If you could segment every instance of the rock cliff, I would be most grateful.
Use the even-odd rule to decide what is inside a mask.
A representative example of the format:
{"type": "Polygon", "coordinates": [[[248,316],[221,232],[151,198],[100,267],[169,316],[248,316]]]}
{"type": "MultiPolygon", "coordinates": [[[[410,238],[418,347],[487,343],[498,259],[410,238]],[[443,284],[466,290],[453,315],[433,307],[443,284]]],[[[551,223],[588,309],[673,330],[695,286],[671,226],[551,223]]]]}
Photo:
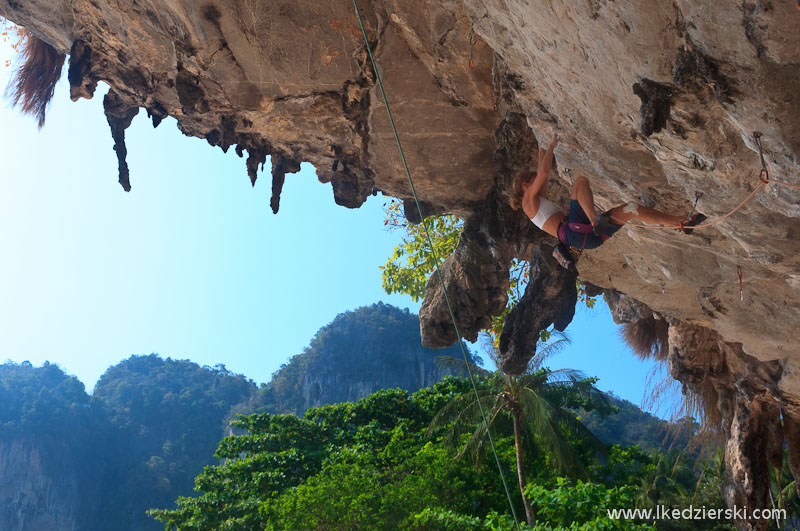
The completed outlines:
{"type": "MultiPolygon", "coordinates": [[[[563,200],[577,175],[589,176],[600,208],[633,201],[678,214],[689,213],[699,192],[699,207],[714,225],[686,237],[672,230],[626,227],[603,248],[582,254],[577,267],[580,280],[605,290],[615,289],[669,323],[671,373],[689,387],[718,389],[712,398],[728,437],[729,502],[747,500],[750,507],[766,506],[764,449],[780,448],[785,430],[790,451],[796,453],[800,419],[800,345],[799,190],[777,182],[759,182],[760,160],[753,132],[760,131],[769,179],[800,185],[800,54],[800,12],[793,1],[743,1],[657,0],[644,5],[603,0],[535,2],[524,0],[362,0],[360,7],[426,215],[450,211],[468,220],[458,251],[444,264],[445,284],[457,300],[456,316],[464,336],[473,337],[504,306],[508,264],[516,256],[546,264],[549,242],[506,203],[514,173],[533,168],[539,140],[558,130],[562,137],[549,195],[563,200]],[[756,192],[738,211],[726,218],[751,192],[756,192]]],[[[377,191],[406,200],[411,197],[351,1],[337,0],[324,4],[304,0],[220,1],[1,0],[0,12],[70,56],[69,78],[73,98],[90,97],[100,79],[113,87],[105,105],[120,157],[120,184],[135,191],[136,176],[124,170],[124,128],[138,108],[145,108],[156,126],[167,114],[176,118],[182,132],[247,156],[245,169],[252,181],[269,154],[272,158],[273,208],[277,213],[282,182],[304,160],[316,165],[320,181],[332,184],[337,204],[355,208],[377,191]]],[[[547,311],[521,307],[507,355],[511,360],[534,348],[535,334],[520,333],[527,321],[538,327],[565,317],[564,299],[573,299],[561,276],[553,274],[560,287],[536,285],[547,294],[527,298],[547,311]]],[[[437,347],[453,343],[438,281],[431,282],[421,316],[424,343],[437,347]]],[[[793,453],[789,459],[800,472],[800,457],[793,453]]],[[[738,522],[743,529],[764,523],[738,522]]]]}
{"type": "Polygon", "coordinates": [[[440,364],[437,358],[445,356],[461,360],[462,354],[458,346],[435,350],[423,347],[420,340],[419,320],[416,315],[390,305],[378,303],[339,314],[334,320],[319,331],[302,353],[295,355],[273,375],[265,390],[264,407],[269,412],[303,414],[308,408],[341,402],[355,402],[379,390],[400,388],[413,392],[433,385],[454,371],[440,364]]]}
{"type": "Polygon", "coordinates": [[[80,486],[78,469],[69,467],[75,461],[70,459],[61,460],[53,453],[59,453],[54,445],[48,445],[44,450],[39,442],[21,437],[0,439],[0,507],[4,508],[0,516],[0,529],[26,531],[46,531],[55,530],[74,531],[80,529],[84,523],[80,511],[83,495],[80,486]]]}

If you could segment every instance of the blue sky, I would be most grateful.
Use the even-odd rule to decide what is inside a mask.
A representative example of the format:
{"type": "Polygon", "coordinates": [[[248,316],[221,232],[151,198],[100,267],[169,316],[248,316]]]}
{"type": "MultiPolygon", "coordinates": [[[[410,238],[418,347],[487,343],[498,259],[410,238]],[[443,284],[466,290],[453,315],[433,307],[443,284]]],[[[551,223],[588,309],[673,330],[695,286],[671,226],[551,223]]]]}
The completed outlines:
{"type": "MultiPolygon", "coordinates": [[[[66,371],[77,376],[90,390],[104,370],[132,354],[156,353],[208,365],[222,364],[258,382],[268,381],[272,372],[305,347],[316,332],[339,313],[381,300],[416,312],[420,306],[404,296],[388,296],[381,290],[379,269],[401,237],[383,227],[383,197],[372,197],[357,211],[335,206],[330,185],[318,183],[313,167],[305,164],[299,174],[287,175],[278,216],[269,209],[271,178],[268,166],[252,188],[243,159],[178,132],[174,119],[166,119],[155,131],[142,110],[126,133],[132,191],[126,194],[117,182],[117,163],[102,107],[103,83],[92,101],[71,102],[65,77],[59,84],[44,128],[38,132],[34,119],[18,114],[5,99],[0,107],[0,360],[58,363],[66,371]]],[[[575,368],[600,378],[599,386],[637,404],[641,402],[650,365],[637,360],[623,344],[604,304],[592,310],[580,309],[568,331],[573,341],[569,349],[551,360],[551,365],[575,368]]],[[[11,52],[0,45],[0,87],[5,87],[12,69],[1,67],[11,52]]]]}

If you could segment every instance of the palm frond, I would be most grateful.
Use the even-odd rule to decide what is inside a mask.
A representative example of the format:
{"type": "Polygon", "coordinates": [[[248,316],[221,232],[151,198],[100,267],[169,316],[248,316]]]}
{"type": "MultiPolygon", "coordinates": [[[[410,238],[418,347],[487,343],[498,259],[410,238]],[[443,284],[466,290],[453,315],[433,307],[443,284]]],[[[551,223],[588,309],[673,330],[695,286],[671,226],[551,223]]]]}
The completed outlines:
{"type": "Polygon", "coordinates": [[[438,411],[431,421],[425,435],[429,438],[435,429],[449,425],[451,426],[448,432],[455,431],[458,435],[467,429],[470,424],[474,422],[474,418],[479,412],[478,400],[484,401],[494,396],[488,391],[478,389],[478,398],[476,399],[474,393],[465,393],[453,399],[438,411]]]}
{"type": "Polygon", "coordinates": [[[586,473],[578,457],[573,450],[561,428],[559,422],[561,416],[559,412],[560,408],[556,407],[545,397],[530,388],[524,388],[520,396],[520,406],[529,427],[548,451],[553,464],[559,472],[572,476],[586,477],[586,473]]]}
{"type": "Polygon", "coordinates": [[[460,451],[458,452],[457,457],[462,457],[466,455],[470,455],[480,461],[485,454],[485,449],[488,442],[488,431],[503,410],[504,405],[501,400],[496,400],[492,406],[486,410],[487,419],[487,423],[480,421],[460,451]]]}
{"type": "Polygon", "coordinates": [[[537,344],[537,348],[536,352],[529,362],[527,372],[534,372],[538,370],[543,366],[544,362],[552,356],[562,351],[571,341],[568,335],[564,332],[553,330],[549,340],[542,344],[537,344]]]}

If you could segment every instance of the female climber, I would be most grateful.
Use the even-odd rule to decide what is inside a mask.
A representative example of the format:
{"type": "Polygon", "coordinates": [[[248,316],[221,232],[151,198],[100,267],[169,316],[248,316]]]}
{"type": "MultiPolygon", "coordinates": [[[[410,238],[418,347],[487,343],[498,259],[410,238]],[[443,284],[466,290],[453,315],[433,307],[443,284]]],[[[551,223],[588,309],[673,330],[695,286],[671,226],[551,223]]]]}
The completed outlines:
{"type": "Polygon", "coordinates": [[[594,206],[592,192],[587,178],[582,176],[575,180],[570,197],[569,212],[566,217],[560,207],[548,200],[545,196],[546,183],[552,166],[554,150],[559,140],[556,133],[546,151],[539,150],[537,172],[522,172],[516,176],[514,184],[514,194],[511,200],[511,205],[516,211],[521,206],[524,212],[535,225],[561,242],[579,250],[596,248],[618,231],[628,220],[635,219],[648,223],[674,227],[687,234],[693,232],[692,228],[707,218],[703,214],[697,214],[688,220],[680,216],[669,215],[654,209],[631,202],[618,206],[598,215],[594,206]]]}

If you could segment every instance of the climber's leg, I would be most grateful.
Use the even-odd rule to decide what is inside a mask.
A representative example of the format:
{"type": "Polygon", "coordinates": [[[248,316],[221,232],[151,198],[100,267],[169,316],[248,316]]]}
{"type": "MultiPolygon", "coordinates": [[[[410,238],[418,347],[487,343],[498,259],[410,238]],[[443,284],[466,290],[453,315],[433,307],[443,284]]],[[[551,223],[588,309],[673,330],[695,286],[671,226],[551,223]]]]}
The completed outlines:
{"type": "Polygon", "coordinates": [[[588,179],[583,176],[579,176],[574,182],[571,194],[569,199],[578,201],[581,208],[590,222],[598,217],[594,205],[593,200],[593,196],[588,179]]]}
{"type": "Polygon", "coordinates": [[[609,211],[611,219],[614,224],[621,225],[633,219],[639,220],[649,224],[662,225],[674,227],[678,228],[686,221],[684,217],[670,215],[652,208],[646,207],[630,201],[629,203],[615,207],[609,211]]]}

